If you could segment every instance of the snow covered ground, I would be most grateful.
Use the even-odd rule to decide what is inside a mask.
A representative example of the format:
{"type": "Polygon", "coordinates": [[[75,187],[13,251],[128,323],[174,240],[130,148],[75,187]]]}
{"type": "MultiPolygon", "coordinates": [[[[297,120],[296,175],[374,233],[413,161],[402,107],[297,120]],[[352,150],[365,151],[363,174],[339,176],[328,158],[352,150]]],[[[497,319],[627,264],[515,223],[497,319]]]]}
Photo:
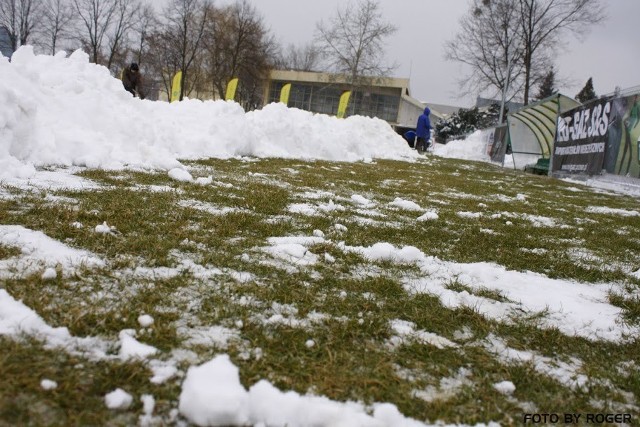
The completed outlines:
{"type": "MultiPolygon", "coordinates": [[[[87,55],[78,51],[71,55],[35,56],[29,47],[17,51],[11,63],[0,57],[0,179],[5,185],[26,189],[92,188],[93,183],[74,176],[72,172],[86,168],[148,170],[163,169],[174,179],[201,185],[211,184],[205,179],[195,180],[179,159],[269,157],[371,162],[377,159],[391,159],[413,162],[421,157],[383,121],[357,116],[342,120],[272,104],[261,110],[246,113],[235,102],[190,100],[172,104],[133,99],[103,67],[89,64],[87,55]]],[[[538,273],[513,272],[492,263],[460,264],[429,257],[415,247],[396,247],[383,241],[369,246],[339,246],[344,252],[356,252],[371,260],[385,260],[416,265],[423,275],[403,282],[406,292],[435,294],[446,307],[472,307],[488,318],[506,322],[514,312],[535,313],[548,310],[541,327],[555,327],[567,335],[619,343],[638,330],[618,321],[622,310],[607,301],[616,284],[589,285],[571,281],[551,279],[538,273]],[[444,285],[455,278],[467,287],[496,290],[513,302],[501,303],[466,293],[453,292],[444,285]]],[[[393,404],[379,403],[368,409],[356,402],[335,402],[325,398],[279,390],[263,379],[246,390],[240,383],[238,370],[226,355],[220,355],[207,362],[192,366],[186,374],[179,403],[180,414],[197,425],[312,426],[425,426],[422,422],[404,417],[393,404]]],[[[39,315],[0,287],[0,334],[11,336],[22,332],[41,338],[46,345],[97,359],[147,358],[155,374],[151,382],[162,382],[176,373],[175,363],[153,359],[158,350],[137,340],[134,331],[122,331],[119,336],[119,355],[108,355],[106,349],[112,343],[97,337],[73,337],[65,327],[54,328],[46,324],[39,315]]],[[[15,225],[0,225],[0,244],[19,248],[22,255],[0,261],[0,279],[42,272],[42,279],[56,278],[56,266],[64,274],[72,274],[79,265],[90,268],[104,265],[105,261],[91,253],[70,248],[40,232],[15,225]]],[[[303,238],[271,238],[266,253],[308,264],[319,262],[306,250],[310,245],[327,241],[322,232],[303,238]]],[[[484,142],[472,135],[469,139],[436,146],[434,155],[485,161],[484,142]]],[[[536,359],[546,372],[567,381],[582,381],[570,370],[561,372],[545,368],[544,358],[523,352],[517,355],[497,339],[487,345],[495,352],[508,357],[536,359]]],[[[399,321],[392,326],[399,337],[409,335],[438,346],[456,345],[448,340],[399,321]]],[[[592,179],[585,183],[609,191],[640,196],[634,182],[592,179]]],[[[399,198],[391,207],[415,213],[420,221],[438,220],[437,212],[399,198]]],[[[134,397],[119,388],[104,397],[108,408],[127,408],[134,397]]],[[[291,211],[309,215],[341,208],[339,203],[331,205],[315,204],[290,206],[291,211]]],[[[375,217],[379,202],[355,193],[350,201],[375,217]]],[[[140,396],[145,408],[140,424],[152,425],[154,396],[140,396]]],[[[209,331],[209,338],[223,340],[235,332],[227,330],[209,331]]],[[[97,233],[112,233],[109,224],[90,224],[97,233]]],[[[216,274],[186,263],[179,268],[190,268],[201,275],[216,274]]],[[[140,327],[152,325],[153,318],[140,312],[140,327]]],[[[609,214],[637,216],[640,212],[609,210],[609,214]]],[[[514,385],[508,382],[496,384],[496,389],[511,391],[514,385]]],[[[42,388],[55,388],[56,382],[46,379],[42,388]]],[[[144,274],[176,274],[168,269],[144,274]]],[[[482,215],[460,211],[460,216],[482,215]]]]}

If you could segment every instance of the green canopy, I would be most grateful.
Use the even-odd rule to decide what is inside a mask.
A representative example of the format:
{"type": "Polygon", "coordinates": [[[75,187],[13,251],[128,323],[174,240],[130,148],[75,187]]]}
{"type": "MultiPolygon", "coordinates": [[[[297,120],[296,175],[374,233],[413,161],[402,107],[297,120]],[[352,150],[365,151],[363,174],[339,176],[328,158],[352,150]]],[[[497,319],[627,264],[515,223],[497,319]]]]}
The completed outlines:
{"type": "Polygon", "coordinates": [[[548,159],[552,152],[556,131],[558,115],[566,111],[581,105],[578,101],[558,93],[529,105],[507,116],[507,120],[511,143],[513,153],[528,154],[535,154],[548,159]]]}

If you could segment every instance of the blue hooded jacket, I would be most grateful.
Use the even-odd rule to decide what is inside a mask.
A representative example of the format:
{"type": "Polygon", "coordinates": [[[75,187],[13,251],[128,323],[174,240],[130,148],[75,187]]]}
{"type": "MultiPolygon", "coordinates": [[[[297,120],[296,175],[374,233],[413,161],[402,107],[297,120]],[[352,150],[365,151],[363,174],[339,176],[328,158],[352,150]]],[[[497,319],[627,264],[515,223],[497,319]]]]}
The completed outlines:
{"type": "Polygon", "coordinates": [[[425,138],[427,141],[430,137],[431,125],[429,116],[430,114],[430,108],[426,107],[423,114],[419,116],[416,129],[416,133],[418,137],[425,138]]]}

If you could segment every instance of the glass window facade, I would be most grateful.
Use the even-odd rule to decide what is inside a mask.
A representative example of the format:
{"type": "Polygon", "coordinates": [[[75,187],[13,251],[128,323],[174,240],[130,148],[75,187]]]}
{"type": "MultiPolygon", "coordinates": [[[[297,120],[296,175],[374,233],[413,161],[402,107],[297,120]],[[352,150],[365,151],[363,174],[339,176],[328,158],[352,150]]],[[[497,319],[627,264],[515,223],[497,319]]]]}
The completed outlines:
{"type": "MultiPolygon", "coordinates": [[[[342,93],[342,88],[328,85],[297,83],[292,82],[288,106],[322,114],[336,115],[340,97],[342,93]]],[[[398,118],[398,112],[401,98],[399,89],[397,95],[377,93],[370,91],[358,91],[351,96],[346,116],[355,115],[360,115],[379,118],[391,122],[396,122],[398,118]]],[[[287,83],[282,81],[272,81],[270,86],[268,102],[279,102],[281,89],[287,83]]]]}

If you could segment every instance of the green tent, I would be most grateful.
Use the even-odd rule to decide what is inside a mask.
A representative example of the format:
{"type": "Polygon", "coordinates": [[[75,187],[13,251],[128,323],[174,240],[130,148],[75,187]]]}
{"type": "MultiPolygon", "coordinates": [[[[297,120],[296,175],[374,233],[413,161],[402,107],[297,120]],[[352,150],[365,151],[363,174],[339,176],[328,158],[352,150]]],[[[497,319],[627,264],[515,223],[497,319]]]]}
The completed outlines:
{"type": "Polygon", "coordinates": [[[516,168],[516,155],[521,164],[541,159],[548,169],[548,163],[553,151],[558,116],[562,113],[581,105],[578,101],[558,93],[549,97],[528,105],[517,111],[508,115],[507,120],[514,164],[516,168]]]}

